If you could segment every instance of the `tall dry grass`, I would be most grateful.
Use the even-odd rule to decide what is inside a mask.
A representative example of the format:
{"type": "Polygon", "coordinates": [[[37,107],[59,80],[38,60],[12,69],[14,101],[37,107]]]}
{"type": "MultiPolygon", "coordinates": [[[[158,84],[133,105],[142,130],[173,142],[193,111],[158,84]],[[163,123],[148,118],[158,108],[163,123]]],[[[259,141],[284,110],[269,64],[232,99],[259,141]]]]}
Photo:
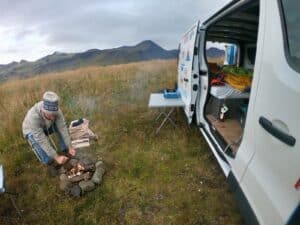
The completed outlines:
{"type": "MultiPolygon", "coordinates": [[[[23,142],[21,131],[21,127],[22,121],[28,109],[41,99],[42,94],[48,90],[56,91],[61,99],[61,107],[65,113],[67,120],[81,116],[90,108],[84,105],[89,98],[94,99],[93,105],[99,102],[103,109],[108,111],[109,103],[111,95],[115,95],[126,87],[128,96],[124,97],[125,102],[117,102],[128,107],[128,100],[137,103],[135,98],[143,99],[151,90],[150,86],[155,89],[160,88],[153,85],[159,79],[163,88],[165,84],[170,85],[173,81],[175,72],[174,67],[174,61],[151,61],[143,63],[134,63],[123,65],[116,65],[105,67],[92,67],[58,73],[53,73],[23,80],[12,80],[0,85],[0,118],[0,138],[1,152],[5,153],[23,142]],[[102,102],[108,103],[107,106],[102,102]],[[156,76],[161,73],[161,76],[156,76]]],[[[121,95],[119,101],[123,100],[121,95]]]]}
{"type": "Polygon", "coordinates": [[[207,60],[209,63],[217,63],[219,65],[223,65],[224,63],[224,57],[223,56],[221,57],[208,57],[207,60]]]}
{"type": "Polygon", "coordinates": [[[23,211],[23,219],[15,221],[5,220],[2,216],[15,216],[12,206],[7,198],[0,198],[0,224],[59,224],[63,225],[72,224],[90,225],[95,224],[231,224],[242,224],[237,208],[220,169],[197,129],[187,126],[182,112],[178,111],[174,118],[180,128],[175,130],[171,125],[163,128],[158,136],[151,135],[155,128],[154,118],[157,112],[148,108],[149,94],[167,87],[171,89],[177,79],[176,62],[160,60],[103,67],[93,67],[39,76],[23,80],[12,80],[0,85],[0,163],[5,166],[7,186],[10,190],[18,192],[17,204],[23,211]],[[79,199],[73,199],[58,191],[58,179],[46,176],[46,167],[39,163],[22,136],[21,127],[23,119],[28,109],[39,100],[46,90],[56,91],[61,99],[61,107],[67,122],[82,117],[89,118],[92,130],[100,136],[100,140],[85,151],[97,159],[103,158],[107,166],[107,173],[101,186],[79,199]]]}

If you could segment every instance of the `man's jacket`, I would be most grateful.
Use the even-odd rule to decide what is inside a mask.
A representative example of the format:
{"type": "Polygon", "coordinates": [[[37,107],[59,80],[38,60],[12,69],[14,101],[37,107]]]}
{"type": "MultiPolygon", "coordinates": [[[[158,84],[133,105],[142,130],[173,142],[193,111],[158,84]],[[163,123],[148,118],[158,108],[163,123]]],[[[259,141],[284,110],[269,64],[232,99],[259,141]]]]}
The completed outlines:
{"type": "Polygon", "coordinates": [[[55,150],[52,146],[47,135],[47,131],[52,125],[56,125],[57,130],[63,139],[66,146],[70,146],[70,137],[65,122],[62,112],[59,110],[57,115],[55,121],[48,120],[44,117],[42,111],[43,103],[42,101],[35,104],[27,113],[23,122],[22,127],[23,134],[26,139],[26,135],[32,134],[36,142],[38,142],[43,150],[46,152],[49,157],[53,158],[58,155],[55,150]]]}

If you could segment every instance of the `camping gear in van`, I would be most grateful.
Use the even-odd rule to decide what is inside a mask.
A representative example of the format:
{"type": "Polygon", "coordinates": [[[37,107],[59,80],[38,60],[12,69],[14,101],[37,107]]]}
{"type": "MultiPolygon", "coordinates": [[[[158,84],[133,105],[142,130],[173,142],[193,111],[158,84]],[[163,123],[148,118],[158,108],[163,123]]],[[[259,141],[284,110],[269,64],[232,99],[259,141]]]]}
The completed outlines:
{"type": "Polygon", "coordinates": [[[243,91],[247,88],[251,86],[252,80],[252,76],[253,72],[250,70],[245,69],[241,67],[231,66],[226,66],[221,70],[224,72],[225,76],[224,81],[233,87],[241,91],[243,91]]]}
{"type": "Polygon", "coordinates": [[[224,121],[225,117],[225,113],[227,113],[229,109],[224,103],[223,104],[220,110],[219,119],[222,121],[224,121]]]}
{"type": "MultiPolygon", "coordinates": [[[[213,96],[211,96],[208,102],[206,110],[206,113],[212,115],[216,118],[221,119],[222,109],[223,105],[225,105],[228,110],[222,114],[226,115],[225,116],[223,120],[237,118],[235,119],[240,118],[240,106],[244,104],[244,102],[248,99],[236,98],[217,98],[213,96]]],[[[223,111],[225,111],[224,108],[223,111]]]]}
{"type": "Polygon", "coordinates": [[[249,99],[250,93],[248,92],[242,92],[236,89],[229,85],[229,84],[226,83],[222,86],[211,86],[210,90],[210,94],[215,97],[219,99],[249,99]]]}
{"type": "Polygon", "coordinates": [[[240,91],[243,91],[250,86],[251,86],[252,78],[247,76],[238,76],[231,74],[226,74],[225,78],[224,79],[226,82],[227,83],[236,89],[240,91]]]}
{"type": "Polygon", "coordinates": [[[225,85],[224,81],[225,75],[224,73],[219,73],[216,77],[211,80],[211,85],[214,86],[221,86],[225,85]]]}
{"type": "Polygon", "coordinates": [[[253,75],[253,71],[249,69],[246,69],[242,67],[232,66],[224,66],[222,69],[223,72],[227,74],[231,74],[237,76],[252,77],[253,75]]]}

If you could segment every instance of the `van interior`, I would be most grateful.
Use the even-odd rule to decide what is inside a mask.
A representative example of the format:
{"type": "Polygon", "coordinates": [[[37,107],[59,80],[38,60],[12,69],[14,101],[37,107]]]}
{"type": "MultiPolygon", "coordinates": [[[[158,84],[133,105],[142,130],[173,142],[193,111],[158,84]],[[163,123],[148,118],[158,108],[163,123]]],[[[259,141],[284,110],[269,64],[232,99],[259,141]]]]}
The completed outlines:
{"type": "MultiPolygon", "coordinates": [[[[235,157],[242,139],[250,96],[255,60],[259,18],[259,1],[250,1],[212,23],[207,27],[206,44],[207,48],[213,43],[217,43],[224,46],[225,50],[225,55],[223,60],[211,60],[208,56],[206,59],[209,75],[209,92],[204,111],[206,119],[210,126],[211,131],[218,143],[222,148],[225,153],[232,157],[235,157]]],[[[206,23],[210,24],[209,19],[206,23]]]]}

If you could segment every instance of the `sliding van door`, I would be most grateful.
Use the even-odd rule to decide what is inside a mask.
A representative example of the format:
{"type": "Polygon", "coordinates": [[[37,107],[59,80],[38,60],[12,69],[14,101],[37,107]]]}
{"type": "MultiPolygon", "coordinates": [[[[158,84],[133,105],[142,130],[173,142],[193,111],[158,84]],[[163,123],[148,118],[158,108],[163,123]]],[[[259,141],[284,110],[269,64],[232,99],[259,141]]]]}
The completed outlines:
{"type": "Polygon", "coordinates": [[[299,28],[300,20],[300,2],[295,0],[286,1],[282,1],[283,4],[281,8],[281,1],[267,0],[261,2],[261,8],[265,14],[264,33],[264,39],[262,47],[261,65],[259,73],[259,79],[255,99],[255,107],[253,113],[253,134],[255,150],[254,156],[246,172],[241,184],[244,190],[247,194],[248,200],[254,208],[255,213],[260,223],[268,225],[281,224],[289,224],[293,214],[299,203],[300,197],[300,101],[300,32],[299,28]]]}
{"type": "Polygon", "coordinates": [[[178,88],[181,94],[181,97],[185,104],[184,110],[187,117],[188,123],[192,123],[192,119],[195,109],[195,103],[199,87],[199,80],[198,57],[197,44],[199,41],[199,34],[198,29],[199,23],[196,23],[189,31],[184,34],[180,42],[178,62],[178,88]]]}

